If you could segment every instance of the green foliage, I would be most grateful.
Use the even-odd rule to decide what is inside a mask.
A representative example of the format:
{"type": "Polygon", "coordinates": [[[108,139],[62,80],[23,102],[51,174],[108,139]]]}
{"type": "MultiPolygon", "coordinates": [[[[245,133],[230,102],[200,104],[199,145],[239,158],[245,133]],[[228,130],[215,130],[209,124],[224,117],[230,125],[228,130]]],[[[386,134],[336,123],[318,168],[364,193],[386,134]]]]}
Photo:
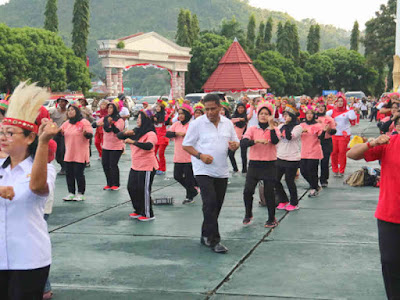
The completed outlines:
{"type": "Polygon", "coordinates": [[[72,24],[73,22],[72,39],[72,48],[76,56],[82,58],[85,62],[86,60],[87,44],[88,40],[89,30],[89,20],[90,16],[89,5],[89,0],[75,0],[73,12],[73,17],[72,24]]]}
{"type": "Polygon", "coordinates": [[[222,20],[222,22],[220,34],[225,37],[229,40],[233,41],[236,37],[243,46],[246,41],[244,31],[240,23],[236,20],[235,16],[231,16],[233,17],[228,21],[226,19],[222,20]]]}
{"type": "Polygon", "coordinates": [[[199,38],[200,30],[199,22],[198,18],[196,14],[194,14],[192,15],[191,24],[191,35],[192,43],[199,38]]]}
{"type": "Polygon", "coordinates": [[[297,28],[296,24],[289,21],[287,21],[283,26],[282,23],[278,23],[277,40],[277,51],[281,53],[285,57],[294,60],[298,65],[300,56],[300,46],[297,28]]]}
{"type": "Polygon", "coordinates": [[[359,49],[359,44],[360,34],[359,25],[357,21],[355,21],[351,34],[350,45],[350,49],[356,51],[360,50],[359,49]]]}
{"type": "Polygon", "coordinates": [[[331,79],[334,75],[335,68],[332,60],[328,55],[321,53],[316,53],[311,55],[305,65],[304,69],[311,77],[311,87],[308,92],[312,95],[320,94],[322,90],[331,88],[331,79]]]}
{"type": "Polygon", "coordinates": [[[247,46],[249,49],[253,49],[255,44],[256,32],[256,23],[255,16],[256,15],[252,14],[249,19],[249,21],[247,27],[247,46]]]}
{"type": "Polygon", "coordinates": [[[119,49],[124,49],[125,47],[125,43],[122,41],[121,41],[117,43],[116,47],[119,49]]]}
{"type": "Polygon", "coordinates": [[[57,6],[57,0],[48,0],[46,6],[44,15],[45,15],[44,29],[54,32],[58,32],[58,25],[57,6]]]}
{"type": "Polygon", "coordinates": [[[309,31],[309,33],[307,39],[307,50],[311,55],[316,53],[319,52],[320,48],[320,27],[317,23],[317,25],[311,25],[309,31]]]}
{"type": "Polygon", "coordinates": [[[257,49],[262,49],[264,45],[264,38],[265,30],[265,26],[263,22],[260,22],[259,29],[257,37],[256,44],[257,49]]]}
{"type": "Polygon", "coordinates": [[[265,26],[264,35],[264,43],[268,45],[271,44],[272,38],[273,23],[273,19],[270,17],[269,17],[265,26]]]}
{"type": "Polygon", "coordinates": [[[181,46],[187,47],[191,47],[194,41],[198,39],[200,31],[199,22],[196,14],[192,15],[190,10],[181,9],[178,16],[177,25],[177,30],[175,38],[177,44],[181,46]]]}
{"type": "Polygon", "coordinates": [[[37,82],[42,86],[50,87],[54,91],[63,91],[67,88],[84,91],[90,88],[90,82],[89,71],[84,62],[80,59],[76,57],[71,49],[67,48],[61,38],[54,33],[42,29],[24,28],[10,28],[3,24],[0,24],[0,58],[0,90],[13,90],[19,81],[30,79],[35,82],[37,82]]]}

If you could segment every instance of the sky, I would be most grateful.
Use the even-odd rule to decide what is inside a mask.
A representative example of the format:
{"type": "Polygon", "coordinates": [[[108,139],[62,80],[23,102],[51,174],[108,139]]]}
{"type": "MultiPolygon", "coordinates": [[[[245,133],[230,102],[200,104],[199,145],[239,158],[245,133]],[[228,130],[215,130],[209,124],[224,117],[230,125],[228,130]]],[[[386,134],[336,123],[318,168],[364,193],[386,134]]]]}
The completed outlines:
{"type": "Polygon", "coordinates": [[[386,4],[388,0],[336,0],[332,1],[324,0],[249,0],[250,5],[270,10],[286,12],[297,20],[301,20],[307,18],[314,19],[321,24],[330,24],[343,29],[351,30],[355,21],[358,21],[361,30],[364,30],[366,21],[375,16],[375,12],[379,10],[381,4],[386,4]]]}

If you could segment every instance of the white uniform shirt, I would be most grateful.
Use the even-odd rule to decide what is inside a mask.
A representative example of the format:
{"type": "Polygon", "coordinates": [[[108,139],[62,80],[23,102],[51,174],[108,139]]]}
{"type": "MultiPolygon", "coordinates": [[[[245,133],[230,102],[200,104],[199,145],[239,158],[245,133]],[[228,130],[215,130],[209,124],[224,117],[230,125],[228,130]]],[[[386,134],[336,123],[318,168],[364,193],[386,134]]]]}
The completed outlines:
{"type": "Polygon", "coordinates": [[[204,115],[189,123],[190,124],[182,145],[185,146],[193,146],[199,153],[210,155],[214,158],[212,164],[206,164],[194,157],[192,157],[192,162],[194,175],[205,175],[216,178],[229,178],[229,168],[227,160],[228,154],[228,142],[231,141],[239,142],[232,122],[224,116],[220,116],[220,121],[217,128],[212,122],[210,122],[206,115],[204,115]]]}
{"type": "MultiPolygon", "coordinates": [[[[130,116],[130,114],[128,108],[124,107],[123,107],[120,112],[121,113],[119,113],[121,117],[125,117],[130,116]]],[[[125,124],[125,128],[126,130],[129,126],[129,119],[125,119],[127,120],[124,120],[125,124]]]]}
{"type": "MultiPolygon", "coordinates": [[[[24,270],[35,269],[45,267],[51,264],[51,245],[46,222],[43,217],[47,196],[39,196],[33,193],[29,187],[31,170],[32,172],[33,159],[29,157],[23,161],[11,170],[10,164],[6,165],[6,159],[0,159],[0,186],[11,186],[14,188],[15,196],[12,201],[0,197],[0,270],[24,270]]],[[[47,181],[50,192],[54,189],[56,174],[55,167],[48,163],[47,168],[47,181]]]]}
{"type": "MultiPolygon", "coordinates": [[[[348,110],[348,111],[335,117],[334,119],[336,123],[336,129],[337,131],[335,135],[338,136],[345,136],[343,135],[351,136],[351,125],[350,121],[352,120],[356,120],[357,118],[356,114],[355,114],[354,110],[348,110]]],[[[333,110],[331,110],[326,113],[326,115],[331,116],[332,116],[333,112],[333,110]]]]}

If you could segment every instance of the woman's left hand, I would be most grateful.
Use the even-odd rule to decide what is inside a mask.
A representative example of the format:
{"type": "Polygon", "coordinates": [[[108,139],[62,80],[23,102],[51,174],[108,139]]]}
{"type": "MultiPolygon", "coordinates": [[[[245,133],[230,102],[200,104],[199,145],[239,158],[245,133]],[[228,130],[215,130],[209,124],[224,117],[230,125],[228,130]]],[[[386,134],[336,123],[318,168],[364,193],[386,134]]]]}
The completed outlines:
{"type": "Polygon", "coordinates": [[[42,123],[40,127],[39,126],[39,131],[38,135],[39,137],[39,141],[47,143],[56,135],[60,132],[61,129],[58,127],[56,123],[49,120],[45,120],[44,123],[42,119],[42,123]]]}
{"type": "Polygon", "coordinates": [[[135,142],[135,141],[129,138],[127,139],[125,139],[124,142],[126,144],[134,144],[135,142]]]}

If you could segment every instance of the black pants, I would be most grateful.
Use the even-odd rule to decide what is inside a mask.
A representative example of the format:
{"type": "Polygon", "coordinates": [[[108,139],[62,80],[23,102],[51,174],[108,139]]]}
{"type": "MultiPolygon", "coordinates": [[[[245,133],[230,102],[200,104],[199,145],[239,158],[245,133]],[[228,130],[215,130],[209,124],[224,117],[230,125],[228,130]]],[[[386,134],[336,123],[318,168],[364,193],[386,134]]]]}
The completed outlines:
{"type": "Polygon", "coordinates": [[[182,185],[186,190],[186,198],[188,199],[192,199],[197,195],[197,191],[195,187],[196,182],[193,173],[192,164],[190,163],[175,163],[174,168],[174,179],[182,185]]]}
{"type": "Polygon", "coordinates": [[[306,180],[308,182],[312,189],[316,189],[315,190],[319,188],[318,181],[318,172],[319,160],[317,159],[302,159],[300,162],[300,170],[302,175],[306,180]]]}
{"type": "Polygon", "coordinates": [[[65,143],[64,136],[60,133],[59,133],[53,138],[56,143],[57,143],[56,158],[57,163],[60,164],[61,167],[64,171],[65,169],[64,157],[65,155],[65,143]]]}
{"type": "MultiPolygon", "coordinates": [[[[240,147],[241,152],[242,166],[242,170],[247,171],[247,147],[240,147]]],[[[232,165],[234,171],[237,172],[238,170],[237,163],[235,157],[235,155],[236,151],[234,151],[228,150],[228,155],[232,165]]]]}
{"type": "Polygon", "coordinates": [[[120,176],[118,164],[120,158],[122,154],[123,150],[109,150],[103,149],[102,156],[102,163],[104,172],[106,177],[107,185],[108,186],[112,187],[113,186],[120,186],[120,176]]]}
{"type": "Polygon", "coordinates": [[[45,267],[37,269],[29,270],[0,270],[0,299],[5,300],[42,300],[45,285],[49,272],[50,266],[45,267]]]}
{"type": "Polygon", "coordinates": [[[223,203],[227,187],[228,178],[216,178],[204,175],[197,175],[196,178],[198,183],[201,190],[201,195],[203,203],[203,208],[202,206],[203,213],[202,236],[206,238],[212,247],[220,242],[220,237],[218,223],[218,219],[223,203]]]}
{"type": "Polygon", "coordinates": [[[320,183],[322,184],[326,184],[328,183],[329,175],[329,168],[330,156],[333,150],[332,138],[328,138],[330,139],[324,139],[321,143],[324,158],[320,161],[320,166],[321,170],[320,175],[320,183]]]}
{"type": "Polygon", "coordinates": [[[246,217],[252,217],[253,196],[257,185],[259,181],[263,180],[264,184],[264,196],[266,201],[268,212],[268,221],[275,221],[275,209],[276,209],[274,188],[276,183],[276,161],[271,161],[263,168],[251,167],[251,161],[246,178],[245,186],[243,194],[246,213],[246,217]]]}
{"type": "Polygon", "coordinates": [[[377,120],[377,114],[378,110],[375,108],[373,108],[371,109],[370,122],[374,121],[373,120],[374,118],[376,122],[377,120]]]}
{"type": "Polygon", "coordinates": [[[85,178],[84,172],[86,163],[69,162],[65,162],[66,178],[67,183],[68,187],[68,192],[74,195],[76,190],[75,185],[75,181],[76,181],[78,189],[78,193],[84,194],[85,192],[86,183],[85,178]]]}
{"type": "Polygon", "coordinates": [[[138,171],[131,169],[130,172],[128,182],[128,190],[134,210],[134,212],[143,216],[150,218],[154,216],[152,208],[151,197],[151,193],[152,185],[155,174],[155,170],[151,171],[138,171]]]}
{"type": "Polygon", "coordinates": [[[295,179],[299,165],[299,162],[286,161],[278,159],[277,164],[277,181],[275,186],[277,195],[280,203],[284,203],[289,202],[289,200],[281,182],[283,175],[285,175],[285,180],[290,194],[290,204],[295,206],[298,205],[298,199],[297,188],[295,183],[295,179]]]}
{"type": "Polygon", "coordinates": [[[368,116],[368,110],[362,110],[361,118],[364,119],[366,119],[368,116]]]}
{"type": "Polygon", "coordinates": [[[378,231],[379,245],[381,257],[382,270],[383,276],[387,297],[389,299],[400,299],[400,229],[400,224],[391,223],[379,220],[378,221],[378,231]]]}

